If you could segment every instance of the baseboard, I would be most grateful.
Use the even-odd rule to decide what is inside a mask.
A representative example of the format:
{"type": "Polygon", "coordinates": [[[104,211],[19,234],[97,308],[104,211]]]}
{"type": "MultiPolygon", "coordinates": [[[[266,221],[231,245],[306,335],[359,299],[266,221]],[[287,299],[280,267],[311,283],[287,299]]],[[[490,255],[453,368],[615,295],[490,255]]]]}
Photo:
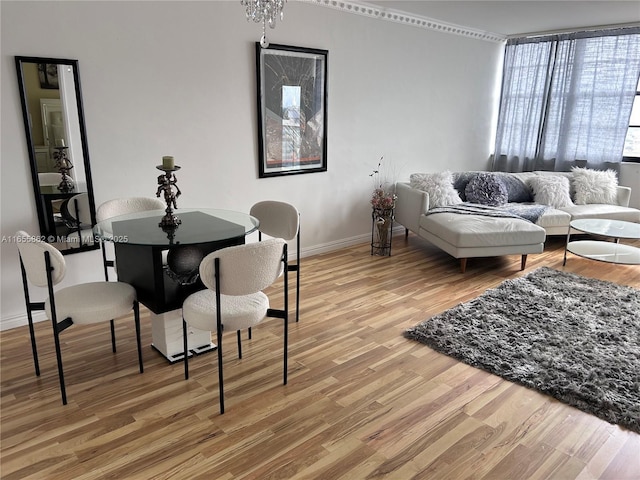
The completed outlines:
{"type": "Polygon", "coordinates": [[[370,239],[370,235],[361,235],[323,244],[316,245],[302,249],[300,257],[302,258],[314,255],[327,253],[364,242],[370,239]]]}
{"type": "MultiPolygon", "coordinates": [[[[324,244],[315,245],[301,250],[301,258],[314,255],[327,253],[358,244],[367,243],[371,241],[371,233],[360,235],[324,244]]],[[[400,232],[404,233],[405,229],[403,225],[396,225],[392,231],[392,235],[400,232]]]]}
{"type": "MultiPolygon", "coordinates": [[[[27,325],[28,323],[28,319],[26,313],[25,314],[17,315],[12,316],[3,318],[0,322],[0,331],[2,331],[27,325]]],[[[34,312],[32,316],[34,323],[42,322],[47,320],[46,314],[42,311],[40,312],[34,312]]]]}

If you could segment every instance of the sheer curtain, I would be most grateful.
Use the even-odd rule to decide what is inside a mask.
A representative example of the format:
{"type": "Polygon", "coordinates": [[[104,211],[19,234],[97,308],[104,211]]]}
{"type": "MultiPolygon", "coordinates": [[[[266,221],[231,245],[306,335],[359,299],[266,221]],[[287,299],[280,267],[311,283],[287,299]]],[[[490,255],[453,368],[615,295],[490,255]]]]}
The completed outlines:
{"type": "Polygon", "coordinates": [[[628,28],[612,31],[589,32],[524,39],[510,40],[506,45],[502,90],[497,130],[493,170],[509,171],[546,170],[568,171],[574,165],[601,168],[617,167],[622,159],[625,138],[640,73],[640,28],[628,28]]]}

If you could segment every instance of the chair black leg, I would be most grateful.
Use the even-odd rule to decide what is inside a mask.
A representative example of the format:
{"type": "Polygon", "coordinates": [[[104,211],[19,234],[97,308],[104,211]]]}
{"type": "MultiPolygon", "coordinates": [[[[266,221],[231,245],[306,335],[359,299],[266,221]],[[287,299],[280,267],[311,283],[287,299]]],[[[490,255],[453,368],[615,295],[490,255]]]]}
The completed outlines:
{"type": "Polygon", "coordinates": [[[51,320],[53,323],[54,339],[56,354],[57,364],[59,376],[59,380],[62,399],[63,406],[67,404],[67,400],[63,369],[61,352],[59,336],[59,332],[56,324],[55,315],[51,315],[55,318],[51,320]]]}
{"type": "Polygon", "coordinates": [[[142,355],[141,334],[139,308],[139,302],[136,300],[133,307],[134,309],[134,318],[136,333],[136,338],[138,354],[139,365],[139,369],[140,373],[144,372],[143,360],[142,355]]]}
{"type": "Polygon", "coordinates": [[[299,322],[299,314],[300,280],[300,228],[298,228],[297,238],[296,261],[295,272],[296,270],[296,323],[299,322]]]}
{"type": "Polygon", "coordinates": [[[288,357],[288,318],[285,318],[284,325],[284,367],[283,384],[286,385],[287,383],[288,357]]]}
{"type": "Polygon", "coordinates": [[[220,414],[224,414],[224,399],[223,376],[223,369],[222,346],[222,327],[219,321],[218,323],[217,330],[217,350],[218,360],[219,392],[220,414]]]}
{"type": "Polygon", "coordinates": [[[116,352],[116,348],[115,329],[115,323],[113,319],[111,320],[110,321],[111,338],[112,344],[112,352],[114,353],[116,352]]]}
{"type": "Polygon", "coordinates": [[[106,247],[104,242],[100,241],[101,250],[103,261],[103,269],[104,273],[105,281],[109,281],[108,270],[108,263],[106,255],[106,247]]]}
{"type": "Polygon", "coordinates": [[[237,335],[238,353],[238,358],[241,359],[242,359],[242,352],[241,335],[241,331],[239,330],[237,330],[237,335]]]}
{"type": "Polygon", "coordinates": [[[296,324],[300,318],[300,226],[298,221],[298,235],[296,235],[296,246],[297,244],[296,253],[296,324]]]}
{"type": "Polygon", "coordinates": [[[35,372],[37,376],[40,376],[40,371],[37,350],[35,334],[32,317],[31,312],[28,312],[28,317],[29,329],[31,341],[33,358],[34,362],[35,372]]]}
{"type": "Polygon", "coordinates": [[[188,341],[187,322],[183,319],[183,351],[184,359],[183,357],[185,380],[189,379],[188,362],[188,341]]]}
{"type": "Polygon", "coordinates": [[[252,330],[250,326],[248,329],[248,339],[252,339],[252,330]]]}
{"type": "Polygon", "coordinates": [[[59,332],[73,324],[72,319],[70,318],[65,318],[59,325],[57,319],[57,314],[52,277],[52,273],[53,269],[51,265],[50,255],[47,250],[44,254],[45,264],[47,275],[47,283],[51,313],[51,319],[54,337],[54,342],[56,351],[56,355],[62,401],[63,405],[67,405],[67,399],[64,378],[61,352],[59,336],[59,332]]]}
{"type": "MultiPolygon", "coordinates": [[[[32,351],[33,358],[34,362],[35,372],[37,376],[40,376],[40,372],[36,341],[32,315],[32,310],[33,306],[30,301],[26,272],[21,256],[20,258],[20,263],[23,285],[28,321],[32,351]]],[[[44,304],[40,304],[40,309],[44,310],[44,304]]]]}
{"type": "Polygon", "coordinates": [[[285,267],[284,270],[284,312],[283,316],[284,324],[284,354],[283,352],[284,363],[283,384],[286,385],[287,383],[288,357],[288,318],[289,306],[288,283],[289,285],[288,276],[287,249],[287,246],[285,243],[284,250],[285,267]]]}

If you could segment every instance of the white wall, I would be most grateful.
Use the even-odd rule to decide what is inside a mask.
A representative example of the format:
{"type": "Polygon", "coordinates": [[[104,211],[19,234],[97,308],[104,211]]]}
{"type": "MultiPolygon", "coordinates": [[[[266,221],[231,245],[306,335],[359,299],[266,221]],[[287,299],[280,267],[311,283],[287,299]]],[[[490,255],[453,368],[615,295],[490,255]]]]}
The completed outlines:
{"type": "MultiPolygon", "coordinates": [[[[211,207],[246,211],[259,199],[279,199],[296,204],[302,215],[302,256],[370,239],[370,174],[382,155],[402,180],[415,171],[485,169],[492,138],[491,122],[496,102],[495,87],[502,50],[501,44],[452,35],[351,14],[302,2],[287,2],[284,21],[268,33],[271,43],[328,49],[328,172],[263,179],[258,179],[254,42],[260,39],[261,26],[246,22],[240,2],[100,2],[1,2],[2,97],[1,168],[1,234],[6,237],[21,228],[38,233],[13,55],[78,59],[96,203],[119,196],[154,196],[158,165],[163,155],[174,155],[181,166],[179,207],[211,207]]],[[[16,245],[1,244],[1,329],[23,324],[25,314],[16,245]]],[[[66,283],[101,279],[98,251],[66,256],[69,271],[66,283]]]]}
{"type": "Polygon", "coordinates": [[[623,162],[620,167],[619,178],[619,184],[632,188],[629,206],[631,207],[640,209],[640,163],[623,162]]]}

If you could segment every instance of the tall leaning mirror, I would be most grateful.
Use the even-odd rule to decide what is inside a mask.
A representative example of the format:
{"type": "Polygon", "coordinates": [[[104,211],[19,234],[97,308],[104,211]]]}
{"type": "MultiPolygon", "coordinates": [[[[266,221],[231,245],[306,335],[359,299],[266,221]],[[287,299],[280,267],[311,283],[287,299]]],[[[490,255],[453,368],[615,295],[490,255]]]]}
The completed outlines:
{"type": "Polygon", "coordinates": [[[77,60],[18,56],[15,58],[32,179],[41,236],[64,254],[79,252],[99,248],[92,235],[92,228],[95,223],[95,208],[78,65],[77,60]]]}

